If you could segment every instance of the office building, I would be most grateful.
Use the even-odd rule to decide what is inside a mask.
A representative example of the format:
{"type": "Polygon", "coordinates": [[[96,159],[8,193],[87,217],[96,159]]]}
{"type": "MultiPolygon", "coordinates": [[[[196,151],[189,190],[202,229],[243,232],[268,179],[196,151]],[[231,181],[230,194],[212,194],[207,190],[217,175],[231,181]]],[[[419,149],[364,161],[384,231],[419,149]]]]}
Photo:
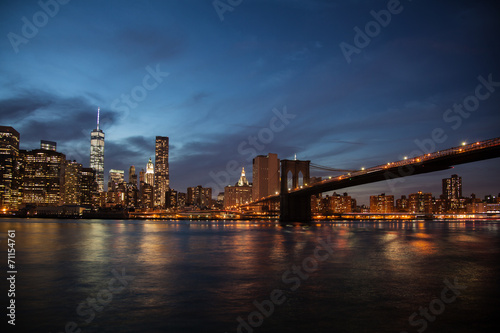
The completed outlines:
{"type": "Polygon", "coordinates": [[[155,148],[154,185],[155,207],[162,208],[166,208],[166,194],[169,189],[169,166],[168,162],[169,148],[169,138],[161,136],[156,136],[155,148]]]}
{"type": "Polygon", "coordinates": [[[194,187],[189,187],[187,190],[187,204],[195,206],[199,208],[210,208],[212,203],[212,188],[205,188],[200,185],[194,187]]]}
{"type": "Polygon", "coordinates": [[[138,183],[138,178],[136,173],[135,166],[131,166],[129,169],[129,179],[128,183],[136,187],[137,189],[138,183]]]}
{"type": "Polygon", "coordinates": [[[428,214],[432,213],[432,207],[433,209],[432,200],[432,194],[430,193],[423,193],[420,191],[416,193],[414,193],[409,195],[409,212],[412,213],[421,213],[428,214]]]}
{"type": "Polygon", "coordinates": [[[14,210],[18,209],[21,203],[21,181],[19,148],[20,134],[13,128],[9,126],[0,126],[0,209],[5,210],[11,209],[14,210]]]}
{"type": "Polygon", "coordinates": [[[261,155],[254,158],[253,161],[253,174],[252,197],[253,201],[260,199],[260,198],[279,193],[280,189],[280,161],[276,154],[271,153],[266,156],[261,155]]]}
{"type": "Polygon", "coordinates": [[[462,178],[455,174],[448,178],[442,179],[442,199],[444,199],[446,203],[446,207],[447,211],[452,212],[457,212],[461,207],[460,199],[462,198],[462,178]]]}
{"type": "Polygon", "coordinates": [[[97,119],[97,124],[96,128],[91,133],[90,161],[90,167],[96,171],[96,181],[98,185],[98,191],[100,192],[104,191],[104,145],[105,135],[103,131],[99,127],[100,108],[98,108],[97,119]]]}
{"type": "Polygon", "coordinates": [[[63,193],[63,203],[66,205],[80,205],[81,203],[82,168],[81,164],[74,161],[66,161],[64,170],[63,193]]]}
{"type": "Polygon", "coordinates": [[[57,143],[53,141],[41,140],[40,149],[50,150],[55,151],[57,150],[57,143]]]}
{"type": "Polygon", "coordinates": [[[123,187],[124,181],[124,170],[111,169],[109,172],[108,183],[108,192],[115,192],[119,190],[125,191],[124,190],[124,185],[123,187]]]}
{"type": "Polygon", "coordinates": [[[394,210],[394,196],[392,195],[385,195],[385,193],[380,194],[382,195],[374,196],[370,196],[370,212],[375,213],[392,213],[394,210]]]}
{"type": "Polygon", "coordinates": [[[96,196],[97,190],[97,184],[95,178],[95,170],[92,168],[81,168],[81,184],[80,191],[81,199],[80,201],[81,205],[92,206],[97,204],[96,196]]]}
{"type": "Polygon", "coordinates": [[[144,175],[144,182],[145,184],[149,184],[153,189],[154,187],[154,165],[151,159],[150,157],[146,167],[146,172],[144,175]]]}
{"type": "Polygon", "coordinates": [[[20,153],[24,169],[22,176],[22,203],[27,205],[48,206],[55,206],[64,204],[64,184],[66,159],[64,154],[55,151],[42,149],[37,149],[30,151],[21,150],[20,153]]]}
{"type": "Polygon", "coordinates": [[[237,183],[233,186],[226,186],[224,190],[224,208],[226,209],[235,208],[240,205],[247,204],[252,201],[252,184],[251,186],[246,178],[244,167],[242,169],[241,176],[237,183]]]}

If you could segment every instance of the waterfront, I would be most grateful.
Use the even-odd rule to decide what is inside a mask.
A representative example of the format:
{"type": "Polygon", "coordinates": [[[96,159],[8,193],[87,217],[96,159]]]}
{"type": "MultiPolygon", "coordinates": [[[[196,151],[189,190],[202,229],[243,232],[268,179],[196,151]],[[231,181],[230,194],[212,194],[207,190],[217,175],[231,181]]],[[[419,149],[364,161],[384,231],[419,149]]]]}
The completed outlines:
{"type": "MultiPolygon", "coordinates": [[[[84,332],[234,332],[280,332],[416,332],[426,326],[425,332],[490,332],[499,326],[494,320],[499,309],[500,285],[499,287],[500,221],[333,222],[282,226],[274,222],[100,220],[0,219],[0,231],[3,257],[7,258],[7,230],[15,230],[16,267],[16,331],[75,332],[80,329],[84,332]],[[431,307],[430,320],[421,315],[413,317],[414,326],[409,326],[409,318],[421,308],[431,307]],[[446,281],[459,287],[456,294],[442,292],[447,285],[446,281]],[[279,301],[269,309],[269,300],[274,299],[279,301]],[[275,290],[281,291],[281,297],[272,297],[275,290]],[[260,313],[255,303],[262,304],[260,313]]],[[[6,292],[9,286],[2,280],[2,293],[6,292]]]]}

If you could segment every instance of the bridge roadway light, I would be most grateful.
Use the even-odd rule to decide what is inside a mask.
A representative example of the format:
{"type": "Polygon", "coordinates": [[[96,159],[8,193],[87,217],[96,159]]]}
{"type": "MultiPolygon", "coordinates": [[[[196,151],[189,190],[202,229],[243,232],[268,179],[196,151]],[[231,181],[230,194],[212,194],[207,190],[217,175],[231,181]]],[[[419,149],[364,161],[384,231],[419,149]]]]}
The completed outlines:
{"type": "Polygon", "coordinates": [[[462,146],[465,146],[466,144],[465,140],[463,143],[462,141],[462,146]]]}

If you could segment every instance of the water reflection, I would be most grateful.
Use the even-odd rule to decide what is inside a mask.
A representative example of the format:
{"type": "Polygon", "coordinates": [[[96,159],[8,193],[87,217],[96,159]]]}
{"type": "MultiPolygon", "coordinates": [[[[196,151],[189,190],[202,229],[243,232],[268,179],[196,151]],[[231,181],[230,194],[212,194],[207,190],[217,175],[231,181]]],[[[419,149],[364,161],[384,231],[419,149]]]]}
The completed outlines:
{"type": "Polygon", "coordinates": [[[482,315],[479,309],[498,310],[499,288],[496,283],[499,267],[497,261],[500,250],[498,222],[442,222],[412,221],[390,222],[342,222],[284,226],[267,222],[122,221],[8,220],[0,220],[0,232],[15,228],[17,257],[19,264],[19,321],[28,330],[62,331],[67,321],[73,321],[87,332],[196,332],[235,332],[238,324],[235,318],[249,316],[256,308],[253,302],[266,300],[274,289],[282,289],[287,301],[275,309],[274,315],[266,319],[259,331],[345,331],[409,331],[408,316],[421,306],[428,304],[442,288],[443,279],[456,277],[468,285],[469,290],[446,316],[433,323],[433,330],[474,331],[474,326],[462,320],[465,312],[472,318],[482,315]],[[87,325],[75,309],[81,302],[98,294],[113,276],[113,268],[134,277],[132,282],[96,315],[96,319],[87,325]],[[291,284],[284,281],[283,274],[295,265],[299,267],[308,258],[313,258],[315,249],[322,241],[328,243],[333,252],[308,278],[301,280],[300,288],[292,291],[291,284]]]}

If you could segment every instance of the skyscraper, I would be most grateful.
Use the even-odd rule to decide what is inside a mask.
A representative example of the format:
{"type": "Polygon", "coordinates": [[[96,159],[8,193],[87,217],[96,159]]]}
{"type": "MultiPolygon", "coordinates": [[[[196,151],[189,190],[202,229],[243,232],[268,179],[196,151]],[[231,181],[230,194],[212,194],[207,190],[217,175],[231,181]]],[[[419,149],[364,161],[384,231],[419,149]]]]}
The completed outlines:
{"type": "Polygon", "coordinates": [[[166,204],[165,202],[166,198],[166,194],[169,190],[169,167],[168,163],[169,141],[169,137],[157,136],[155,146],[154,186],[154,207],[165,208],[166,204]]]}
{"type": "Polygon", "coordinates": [[[129,184],[131,184],[136,187],[137,187],[138,183],[138,180],[135,168],[135,166],[131,166],[129,169],[129,184]]]}
{"type": "Polygon", "coordinates": [[[146,167],[145,180],[144,180],[146,184],[149,184],[152,188],[154,184],[154,166],[152,161],[150,157],[146,167]]]}
{"type": "Polygon", "coordinates": [[[0,126],[0,209],[16,209],[19,207],[21,198],[21,175],[19,165],[20,160],[19,151],[20,134],[13,128],[9,126],[0,126]]]}
{"type": "Polygon", "coordinates": [[[90,167],[96,171],[96,181],[98,185],[98,191],[100,192],[104,191],[104,141],[105,135],[103,131],[99,127],[100,108],[98,108],[97,119],[97,127],[91,133],[90,163],[90,167]]]}
{"type": "Polygon", "coordinates": [[[267,196],[275,194],[280,191],[280,161],[277,155],[271,153],[266,156],[260,155],[253,159],[253,179],[252,198],[254,201],[267,196]]]}
{"type": "Polygon", "coordinates": [[[462,178],[455,174],[448,178],[442,179],[442,192],[444,199],[449,200],[457,200],[461,198],[462,196],[462,178]]]}

